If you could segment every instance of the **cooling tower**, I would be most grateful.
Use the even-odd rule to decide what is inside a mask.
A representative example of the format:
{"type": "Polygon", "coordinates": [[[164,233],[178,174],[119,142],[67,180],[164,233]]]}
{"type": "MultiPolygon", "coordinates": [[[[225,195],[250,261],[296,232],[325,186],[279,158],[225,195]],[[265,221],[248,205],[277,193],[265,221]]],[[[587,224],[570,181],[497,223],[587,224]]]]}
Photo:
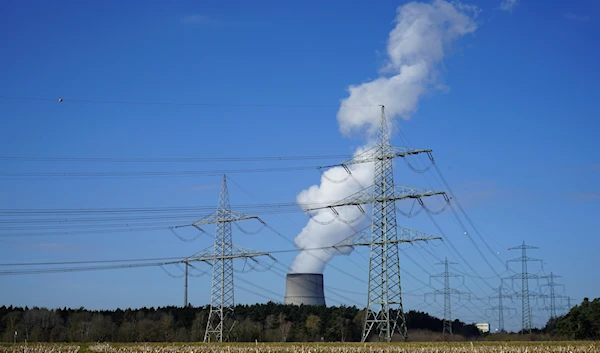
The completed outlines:
{"type": "Polygon", "coordinates": [[[291,273],[286,275],[286,292],[284,304],[302,305],[300,304],[309,305],[325,305],[323,281],[323,274],[303,273],[291,273]]]}

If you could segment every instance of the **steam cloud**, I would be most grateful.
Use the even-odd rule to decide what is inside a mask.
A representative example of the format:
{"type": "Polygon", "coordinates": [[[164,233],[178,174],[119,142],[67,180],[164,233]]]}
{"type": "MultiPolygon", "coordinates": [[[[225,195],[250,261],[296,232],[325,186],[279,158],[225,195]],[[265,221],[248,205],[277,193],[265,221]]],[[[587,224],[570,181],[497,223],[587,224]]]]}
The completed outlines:
{"type": "MultiPolygon", "coordinates": [[[[368,142],[366,146],[359,149],[356,154],[360,153],[372,145],[372,139],[379,126],[380,118],[378,105],[385,104],[387,117],[393,119],[399,117],[408,120],[415,111],[420,97],[436,83],[437,73],[436,69],[445,55],[445,51],[453,41],[476,30],[474,19],[477,14],[477,8],[459,3],[452,4],[443,0],[436,0],[431,3],[411,2],[398,8],[394,29],[390,32],[387,47],[388,64],[381,70],[382,76],[372,81],[348,87],[350,96],[343,100],[337,115],[340,131],[345,135],[356,133],[364,134],[368,142]]],[[[337,201],[373,184],[374,168],[372,163],[354,165],[351,169],[352,177],[343,183],[334,183],[326,179],[341,180],[347,176],[347,172],[341,167],[335,167],[325,172],[321,180],[320,186],[314,185],[297,195],[297,202],[311,204],[337,201]]],[[[306,249],[331,246],[340,242],[354,233],[353,229],[345,223],[336,221],[328,225],[323,225],[311,220],[295,238],[295,244],[298,249],[306,249]]],[[[322,273],[326,263],[335,255],[341,252],[325,250],[304,250],[296,257],[291,266],[291,273],[322,273]]],[[[362,215],[356,207],[337,208],[340,219],[350,221],[362,215]]],[[[330,220],[335,216],[329,209],[313,212],[313,218],[323,222],[330,220]]],[[[353,224],[354,229],[363,228],[358,224],[353,224]]],[[[352,250],[347,248],[347,254],[352,250]]]]}

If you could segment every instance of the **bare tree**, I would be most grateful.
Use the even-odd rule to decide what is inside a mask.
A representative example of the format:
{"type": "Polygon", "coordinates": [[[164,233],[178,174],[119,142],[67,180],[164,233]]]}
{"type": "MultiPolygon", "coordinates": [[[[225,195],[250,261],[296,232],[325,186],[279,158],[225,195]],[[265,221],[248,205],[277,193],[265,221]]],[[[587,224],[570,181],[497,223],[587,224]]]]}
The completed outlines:
{"type": "Polygon", "coordinates": [[[317,315],[312,314],[307,317],[307,319],[305,325],[309,333],[314,340],[320,332],[320,328],[321,320],[317,315]]]}
{"type": "Polygon", "coordinates": [[[292,322],[286,320],[286,318],[282,311],[281,313],[280,311],[278,318],[279,327],[279,331],[281,336],[281,341],[286,342],[290,331],[292,326],[292,322]]]}

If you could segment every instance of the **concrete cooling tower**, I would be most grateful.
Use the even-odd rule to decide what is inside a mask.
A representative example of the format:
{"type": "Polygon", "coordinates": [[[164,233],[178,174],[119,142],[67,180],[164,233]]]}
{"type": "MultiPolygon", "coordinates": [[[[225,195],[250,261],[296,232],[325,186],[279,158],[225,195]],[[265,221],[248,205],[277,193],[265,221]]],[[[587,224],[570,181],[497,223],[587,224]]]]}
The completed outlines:
{"type": "Polygon", "coordinates": [[[291,273],[286,275],[286,292],[284,302],[285,304],[302,305],[300,304],[309,305],[325,305],[323,281],[323,274],[303,273],[291,273]]]}

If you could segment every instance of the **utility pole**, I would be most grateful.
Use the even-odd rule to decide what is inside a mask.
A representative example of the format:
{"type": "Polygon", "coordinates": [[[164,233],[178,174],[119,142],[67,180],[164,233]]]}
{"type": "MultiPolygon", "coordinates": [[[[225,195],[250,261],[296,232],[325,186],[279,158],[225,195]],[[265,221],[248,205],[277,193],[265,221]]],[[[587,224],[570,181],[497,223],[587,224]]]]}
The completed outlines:
{"type": "Polygon", "coordinates": [[[488,309],[487,310],[497,311],[498,313],[498,329],[501,333],[505,330],[504,321],[504,311],[510,311],[508,312],[514,311],[516,315],[516,309],[507,307],[506,308],[503,304],[503,299],[504,295],[502,289],[502,285],[501,285],[497,288],[498,292],[498,295],[488,297],[491,299],[498,299],[498,305],[488,309]]]}
{"type": "Polygon", "coordinates": [[[425,296],[433,294],[434,298],[438,295],[444,295],[444,305],[443,334],[452,334],[452,325],[451,302],[451,295],[459,295],[470,294],[463,292],[459,291],[450,287],[450,277],[459,277],[463,278],[463,276],[449,272],[449,265],[453,265],[458,264],[454,262],[450,262],[446,259],[442,262],[436,263],[436,265],[444,265],[444,272],[442,273],[430,276],[430,283],[432,278],[440,277],[444,279],[444,290],[436,290],[432,292],[426,293],[425,296]]]}
{"type": "Polygon", "coordinates": [[[200,252],[186,259],[190,261],[205,261],[200,259],[213,258],[208,262],[212,267],[212,278],[210,310],[204,338],[204,342],[222,342],[229,339],[229,334],[235,323],[234,318],[234,291],[233,258],[248,258],[254,261],[254,257],[261,256],[271,256],[266,253],[258,253],[232,244],[232,223],[245,220],[258,219],[257,217],[231,211],[230,206],[226,175],[223,175],[218,207],[216,211],[191,225],[202,231],[201,225],[216,224],[213,247],[200,252]]]}
{"type": "Polygon", "coordinates": [[[372,222],[371,226],[368,295],[366,314],[361,341],[366,341],[372,331],[378,331],[380,341],[391,341],[394,332],[398,332],[406,341],[407,337],[406,321],[402,304],[398,240],[404,233],[399,234],[396,219],[396,208],[395,201],[412,198],[421,202],[422,197],[441,195],[449,202],[447,195],[443,192],[416,188],[394,184],[393,167],[392,159],[400,157],[405,157],[416,154],[427,153],[432,161],[431,150],[427,150],[401,147],[395,147],[390,144],[390,134],[388,129],[384,106],[381,106],[380,127],[376,146],[346,162],[340,164],[320,167],[325,168],[340,166],[350,173],[348,166],[361,163],[375,163],[375,169],[373,185],[330,205],[308,209],[307,211],[329,208],[337,215],[336,207],[355,206],[364,212],[362,205],[372,204],[372,222]]]}
{"type": "Polygon", "coordinates": [[[540,263],[544,263],[539,259],[531,258],[527,256],[527,249],[539,249],[538,247],[526,245],[524,241],[523,244],[517,247],[512,247],[507,250],[521,250],[523,256],[506,261],[508,269],[508,262],[521,262],[522,266],[522,273],[503,278],[503,279],[509,279],[513,281],[517,279],[521,279],[521,295],[515,294],[510,296],[520,296],[522,300],[522,334],[526,331],[531,332],[532,328],[532,323],[530,302],[529,281],[531,279],[539,279],[540,276],[528,273],[528,268],[527,263],[539,261],[540,263]]]}

